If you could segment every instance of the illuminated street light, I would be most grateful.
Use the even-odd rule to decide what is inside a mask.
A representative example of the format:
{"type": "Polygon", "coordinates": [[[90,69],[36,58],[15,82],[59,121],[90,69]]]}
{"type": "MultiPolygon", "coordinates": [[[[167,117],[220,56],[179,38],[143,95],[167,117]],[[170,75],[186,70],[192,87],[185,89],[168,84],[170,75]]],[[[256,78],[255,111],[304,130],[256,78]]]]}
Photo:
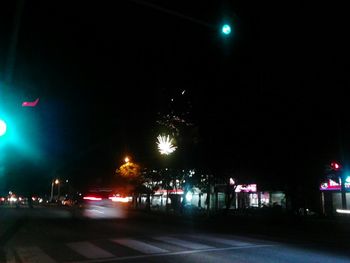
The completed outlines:
{"type": "Polygon", "coordinates": [[[231,29],[230,25],[226,24],[224,24],[221,29],[221,32],[225,35],[230,35],[231,33],[231,29]]]}
{"type": "Polygon", "coordinates": [[[192,192],[188,192],[185,197],[187,202],[191,202],[193,197],[193,193],[192,192]]]}
{"type": "Polygon", "coordinates": [[[159,135],[157,138],[157,144],[159,152],[164,155],[168,155],[172,153],[176,150],[177,147],[173,145],[173,140],[169,135],[165,136],[163,136],[159,135]]]}
{"type": "Polygon", "coordinates": [[[124,160],[126,162],[124,163],[128,163],[130,160],[128,156],[126,156],[124,160]]]}
{"type": "Polygon", "coordinates": [[[0,119],[0,136],[1,136],[5,135],[7,128],[6,122],[4,120],[0,119]]]}
{"type": "MultiPolygon", "coordinates": [[[[146,8],[151,8],[169,15],[175,16],[179,18],[184,19],[190,22],[209,28],[217,28],[217,26],[207,22],[188,15],[177,11],[165,8],[166,7],[162,5],[158,5],[154,3],[148,3],[148,1],[132,1],[134,2],[141,5],[148,7],[146,8]]],[[[221,33],[227,36],[231,34],[231,26],[228,24],[224,24],[221,28],[221,33]]]]}
{"type": "Polygon", "coordinates": [[[51,188],[51,195],[50,200],[53,201],[53,197],[54,187],[55,184],[58,185],[58,197],[59,199],[60,187],[60,181],[57,179],[53,180],[52,179],[51,188]]]}

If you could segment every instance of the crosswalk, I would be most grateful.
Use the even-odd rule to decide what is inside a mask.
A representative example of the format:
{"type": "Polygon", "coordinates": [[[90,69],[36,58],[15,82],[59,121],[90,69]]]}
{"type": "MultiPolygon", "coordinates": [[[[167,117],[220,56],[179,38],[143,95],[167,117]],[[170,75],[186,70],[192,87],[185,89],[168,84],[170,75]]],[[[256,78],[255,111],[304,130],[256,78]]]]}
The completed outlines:
{"type": "Polygon", "coordinates": [[[68,243],[67,245],[73,250],[89,259],[106,258],[112,257],[115,256],[111,253],[89,242],[76,242],[72,243],[68,243]]]}
{"type": "Polygon", "coordinates": [[[230,236],[223,236],[200,234],[202,235],[187,234],[189,235],[179,235],[159,236],[132,238],[112,238],[103,240],[83,241],[64,243],[57,247],[53,248],[48,246],[39,247],[35,246],[17,247],[13,248],[13,253],[19,261],[14,260],[14,258],[8,258],[6,262],[17,262],[36,263],[43,262],[47,263],[68,262],[106,262],[140,258],[145,257],[161,256],[183,254],[197,253],[209,251],[251,248],[269,246],[273,244],[262,243],[257,240],[243,240],[239,238],[230,236]]]}
{"type": "Polygon", "coordinates": [[[162,253],[168,253],[169,251],[153,245],[148,244],[148,243],[132,239],[113,239],[113,241],[117,243],[135,250],[145,254],[162,253]]]}

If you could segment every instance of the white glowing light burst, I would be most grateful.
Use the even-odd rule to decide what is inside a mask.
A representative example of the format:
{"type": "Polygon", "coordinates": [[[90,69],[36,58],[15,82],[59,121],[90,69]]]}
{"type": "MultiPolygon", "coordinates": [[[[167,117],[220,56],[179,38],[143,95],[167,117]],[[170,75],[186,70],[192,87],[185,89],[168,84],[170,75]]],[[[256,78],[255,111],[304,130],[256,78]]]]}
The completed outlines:
{"type": "Polygon", "coordinates": [[[162,154],[168,155],[172,153],[176,150],[177,147],[173,145],[173,140],[169,135],[165,136],[163,136],[159,135],[157,138],[157,144],[159,152],[162,154]]]}

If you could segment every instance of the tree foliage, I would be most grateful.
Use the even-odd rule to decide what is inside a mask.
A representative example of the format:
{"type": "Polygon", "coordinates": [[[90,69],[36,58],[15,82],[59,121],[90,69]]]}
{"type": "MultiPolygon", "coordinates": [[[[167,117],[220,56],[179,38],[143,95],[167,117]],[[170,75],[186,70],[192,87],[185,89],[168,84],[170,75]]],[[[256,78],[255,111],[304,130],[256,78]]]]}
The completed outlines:
{"type": "Polygon", "coordinates": [[[117,175],[128,178],[130,178],[130,179],[139,177],[141,174],[141,166],[136,163],[131,162],[127,162],[119,167],[116,171],[117,175]]]}

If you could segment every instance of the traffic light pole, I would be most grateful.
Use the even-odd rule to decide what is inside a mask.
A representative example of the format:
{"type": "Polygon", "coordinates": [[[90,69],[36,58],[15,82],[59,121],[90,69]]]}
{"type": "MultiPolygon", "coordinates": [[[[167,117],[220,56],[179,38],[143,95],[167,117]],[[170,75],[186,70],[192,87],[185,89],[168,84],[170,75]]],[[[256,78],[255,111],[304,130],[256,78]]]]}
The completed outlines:
{"type": "Polygon", "coordinates": [[[341,176],[341,191],[342,205],[342,209],[345,210],[347,209],[346,191],[345,184],[345,180],[344,176],[341,176]]]}

